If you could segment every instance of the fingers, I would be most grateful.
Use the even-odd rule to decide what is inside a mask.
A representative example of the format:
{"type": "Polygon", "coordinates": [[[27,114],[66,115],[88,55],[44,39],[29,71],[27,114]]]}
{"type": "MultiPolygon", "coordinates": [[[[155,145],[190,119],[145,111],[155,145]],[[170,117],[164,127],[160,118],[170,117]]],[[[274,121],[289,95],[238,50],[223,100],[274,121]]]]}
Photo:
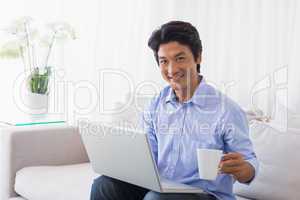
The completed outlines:
{"type": "Polygon", "coordinates": [[[231,153],[224,154],[222,158],[223,161],[233,159],[242,159],[243,158],[241,154],[239,153],[233,152],[229,152],[231,153]]]}
{"type": "Polygon", "coordinates": [[[234,167],[243,165],[244,161],[239,159],[237,160],[230,160],[222,161],[221,160],[220,165],[221,169],[223,167],[234,167]]]}
{"type": "Polygon", "coordinates": [[[225,163],[220,163],[219,170],[222,173],[227,173],[232,174],[237,173],[243,169],[243,164],[245,163],[238,161],[228,161],[225,163]]]}
{"type": "Polygon", "coordinates": [[[233,152],[234,153],[229,153],[224,155],[221,162],[220,161],[219,167],[219,171],[222,173],[230,174],[234,174],[238,173],[243,169],[244,161],[244,160],[241,154],[233,152]]]}
{"type": "Polygon", "coordinates": [[[221,173],[230,174],[235,174],[240,172],[241,171],[240,167],[226,167],[228,168],[225,167],[221,169],[220,170],[221,173]]]}

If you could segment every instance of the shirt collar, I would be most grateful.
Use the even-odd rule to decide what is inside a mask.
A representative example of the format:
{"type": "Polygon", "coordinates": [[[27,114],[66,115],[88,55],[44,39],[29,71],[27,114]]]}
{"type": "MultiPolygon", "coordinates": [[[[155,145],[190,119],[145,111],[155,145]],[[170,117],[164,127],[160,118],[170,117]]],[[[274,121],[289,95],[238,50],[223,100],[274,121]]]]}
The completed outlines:
{"type": "MultiPolygon", "coordinates": [[[[193,103],[202,106],[200,105],[204,105],[205,101],[206,88],[207,84],[203,76],[193,95],[192,98],[185,102],[186,103],[192,102],[193,103]]],[[[168,93],[168,94],[165,101],[166,103],[173,102],[173,103],[177,101],[176,98],[175,92],[170,86],[168,93]]],[[[200,79],[200,74],[199,77],[200,79]]]]}
{"type": "Polygon", "coordinates": [[[166,97],[166,101],[165,102],[167,103],[172,102],[176,102],[176,96],[174,90],[170,87],[168,91],[168,95],[166,97]]]}

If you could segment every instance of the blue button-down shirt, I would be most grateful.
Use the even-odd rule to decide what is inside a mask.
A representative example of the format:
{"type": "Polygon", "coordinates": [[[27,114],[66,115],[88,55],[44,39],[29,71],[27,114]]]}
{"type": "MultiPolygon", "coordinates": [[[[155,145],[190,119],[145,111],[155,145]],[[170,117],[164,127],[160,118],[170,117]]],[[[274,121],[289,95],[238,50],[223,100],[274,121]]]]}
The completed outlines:
{"type": "Polygon", "coordinates": [[[249,162],[254,168],[256,174],[258,169],[258,164],[249,135],[248,123],[244,112],[238,105],[229,98],[208,84],[202,79],[191,99],[183,103],[177,102],[175,93],[170,86],[165,87],[151,102],[149,106],[144,111],[142,121],[143,127],[147,133],[154,158],[159,170],[160,176],[170,180],[198,187],[222,200],[231,200],[235,199],[233,192],[234,178],[230,175],[220,173],[214,181],[203,180],[199,178],[196,150],[198,148],[221,149],[224,153],[233,152],[238,152],[242,154],[245,160],[249,162]]]}

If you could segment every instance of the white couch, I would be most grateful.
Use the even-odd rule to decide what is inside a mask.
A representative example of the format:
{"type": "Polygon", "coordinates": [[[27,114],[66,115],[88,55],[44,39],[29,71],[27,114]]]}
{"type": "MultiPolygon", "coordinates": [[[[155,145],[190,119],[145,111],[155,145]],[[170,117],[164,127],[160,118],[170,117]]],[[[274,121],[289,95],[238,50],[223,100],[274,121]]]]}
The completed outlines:
{"type": "Polygon", "coordinates": [[[56,197],[51,199],[69,199],[71,198],[64,198],[63,194],[59,194],[59,190],[76,195],[89,191],[89,188],[81,188],[80,182],[85,181],[82,185],[88,187],[93,175],[91,170],[88,169],[88,164],[83,165],[89,161],[83,145],[77,128],[65,125],[40,125],[42,126],[19,127],[7,128],[1,129],[0,138],[1,158],[0,175],[0,199],[5,200],[19,196],[16,191],[22,196],[28,199],[34,199],[45,200],[50,198],[42,196],[42,193],[50,197],[56,197]],[[40,168],[35,169],[33,166],[44,166],[40,174],[40,168]],[[75,170],[74,177],[67,175],[75,170]],[[85,167],[87,170],[80,170],[85,167]]]}
{"type": "MultiPolygon", "coordinates": [[[[1,200],[70,200],[82,200],[89,199],[90,188],[93,180],[97,175],[92,170],[90,165],[77,128],[65,125],[49,126],[43,126],[19,127],[2,129],[0,134],[1,160],[0,173],[1,179],[0,188],[1,200]]],[[[254,142],[255,148],[261,164],[260,172],[253,183],[249,186],[242,184],[235,184],[235,193],[248,198],[244,198],[237,196],[238,200],[252,199],[271,200],[300,200],[300,173],[297,172],[300,168],[300,159],[296,152],[300,146],[300,132],[296,130],[289,130],[285,132],[281,132],[273,129],[271,125],[257,122],[251,125],[251,136],[254,142]]]]}

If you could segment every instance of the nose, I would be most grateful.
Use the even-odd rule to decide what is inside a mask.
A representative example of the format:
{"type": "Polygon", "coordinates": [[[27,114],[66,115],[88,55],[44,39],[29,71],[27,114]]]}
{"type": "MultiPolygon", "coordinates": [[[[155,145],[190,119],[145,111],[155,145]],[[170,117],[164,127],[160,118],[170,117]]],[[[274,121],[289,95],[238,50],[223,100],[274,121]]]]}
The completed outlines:
{"type": "Polygon", "coordinates": [[[172,76],[178,72],[178,67],[175,65],[177,64],[175,64],[171,62],[170,62],[167,69],[167,72],[169,76],[172,76]]]}
{"type": "Polygon", "coordinates": [[[171,63],[170,65],[169,63],[167,70],[168,74],[171,75],[173,70],[172,67],[171,63]]]}

